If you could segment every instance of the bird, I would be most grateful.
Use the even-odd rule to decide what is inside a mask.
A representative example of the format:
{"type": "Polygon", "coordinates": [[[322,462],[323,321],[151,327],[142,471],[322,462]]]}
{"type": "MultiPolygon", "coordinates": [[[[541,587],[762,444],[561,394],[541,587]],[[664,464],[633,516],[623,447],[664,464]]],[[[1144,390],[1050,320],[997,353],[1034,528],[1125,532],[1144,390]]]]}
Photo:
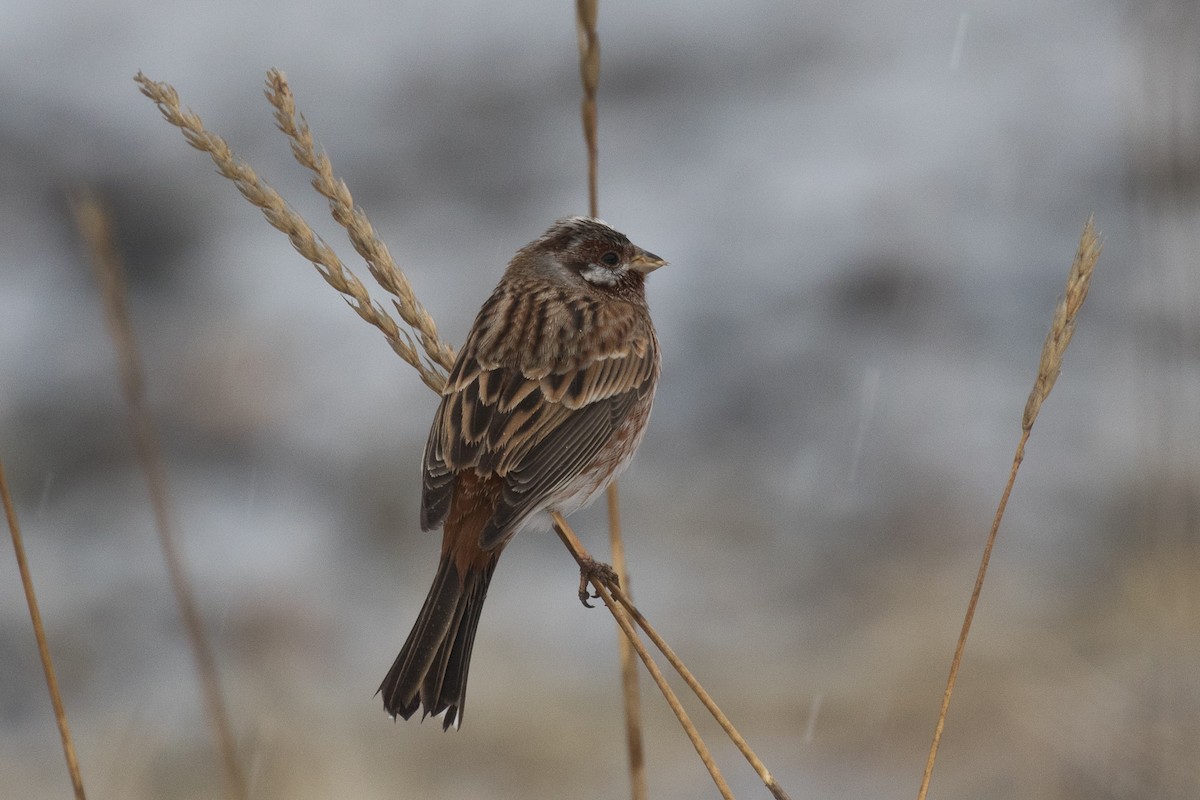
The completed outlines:
{"type": "Polygon", "coordinates": [[[451,369],[424,450],[419,524],[424,531],[443,526],[441,553],[435,578],[408,638],[377,692],[390,717],[442,716],[443,730],[461,727],[470,658],[484,600],[501,552],[517,531],[551,511],[566,515],[587,505],[628,466],[645,433],[661,368],[659,345],[645,297],[645,276],[668,263],[596,217],[574,216],[557,220],[544,234],[516,252],[495,289],[483,305],[451,369]]]}

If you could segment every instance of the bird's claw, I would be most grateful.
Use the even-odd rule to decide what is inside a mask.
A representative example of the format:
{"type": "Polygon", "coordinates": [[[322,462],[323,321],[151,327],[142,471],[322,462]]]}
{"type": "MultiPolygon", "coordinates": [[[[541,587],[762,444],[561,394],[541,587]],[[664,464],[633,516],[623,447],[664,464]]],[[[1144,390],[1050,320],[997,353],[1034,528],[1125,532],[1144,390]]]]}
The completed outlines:
{"type": "Polygon", "coordinates": [[[601,597],[599,593],[591,594],[588,589],[588,583],[593,580],[606,584],[615,586],[619,585],[619,576],[613,567],[605,563],[597,561],[589,557],[580,562],[580,581],[578,595],[583,605],[589,608],[594,607],[588,600],[601,597]]]}

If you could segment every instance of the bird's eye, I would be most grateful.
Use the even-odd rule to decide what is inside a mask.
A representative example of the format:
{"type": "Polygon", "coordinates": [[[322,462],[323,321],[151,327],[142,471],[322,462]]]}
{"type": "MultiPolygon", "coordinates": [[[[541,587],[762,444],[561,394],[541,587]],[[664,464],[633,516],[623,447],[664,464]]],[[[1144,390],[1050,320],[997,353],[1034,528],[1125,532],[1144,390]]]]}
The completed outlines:
{"type": "Polygon", "coordinates": [[[602,255],[600,261],[607,266],[614,267],[618,265],[620,261],[620,255],[614,251],[609,251],[602,255]]]}

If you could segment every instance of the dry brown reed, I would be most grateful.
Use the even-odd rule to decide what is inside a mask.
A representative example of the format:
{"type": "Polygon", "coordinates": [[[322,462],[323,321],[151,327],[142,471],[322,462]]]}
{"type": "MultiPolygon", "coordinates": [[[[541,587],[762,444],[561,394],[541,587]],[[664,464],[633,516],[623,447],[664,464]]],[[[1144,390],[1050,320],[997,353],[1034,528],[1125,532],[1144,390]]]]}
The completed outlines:
{"type": "Polygon", "coordinates": [[[591,216],[598,216],[598,186],[597,175],[598,147],[596,98],[600,72],[600,49],[597,28],[598,0],[576,0],[576,20],[583,98],[581,104],[582,123],[587,153],[587,163],[589,206],[591,216]]]}
{"type": "MultiPolygon", "coordinates": [[[[295,103],[282,73],[274,70],[268,76],[266,93],[276,110],[276,122],[291,141],[296,160],[315,173],[314,186],[329,200],[334,219],[349,231],[356,248],[368,262],[371,273],[394,297],[398,312],[417,331],[415,337],[402,330],[382,306],[371,300],[363,284],[347,269],[329,247],[294,210],[246,164],[236,159],[224,139],[205,130],[198,116],[182,109],[176,91],[169,84],[152,81],[140,72],[135,78],[144,94],[156,103],[164,118],[182,131],[188,143],[210,156],[222,175],[235,183],[242,195],[262,212],[270,224],[287,235],[297,251],[310,260],[330,285],[343,294],[359,316],[382,331],[395,351],[419,373],[425,384],[439,394],[445,383],[444,364],[453,361],[454,349],[439,338],[431,319],[417,301],[400,269],[390,260],[362,211],[354,206],[348,190],[334,177],[327,158],[317,154],[303,117],[296,114],[295,103]],[[416,353],[418,341],[426,358],[416,353]]],[[[636,621],[706,706],[758,773],[775,798],[785,800],[787,796],[712,699],[636,608],[618,584],[595,579],[592,584],[620,626],[625,639],[641,658],[689,736],[723,796],[733,797],[683,708],[640,641],[629,618],[636,621]]],[[[581,568],[591,560],[561,517],[555,514],[556,528],[581,568]]],[[[609,523],[617,532],[615,550],[620,557],[619,522],[609,523]]],[[[595,160],[594,146],[589,146],[589,159],[595,160]]]]}
{"type": "Polygon", "coordinates": [[[1094,268],[1101,251],[1102,243],[1094,227],[1094,218],[1089,217],[1084,227],[1077,252],[1069,272],[1064,293],[1057,306],[1043,348],[1039,363],[1038,374],[1023,413],[1021,425],[1022,431],[1011,466],[1009,475],[990,529],[953,657],[917,799],[926,799],[952,695],[999,528],[1009,500],[1033,425],[1060,372],[1064,354],[1073,334],[1077,317],[1088,292],[1094,268]]]}
{"type": "Polygon", "coordinates": [[[2,462],[0,462],[0,500],[3,504],[17,562],[45,677],[62,743],[64,755],[76,800],[85,800],[85,791],[80,769],[59,687],[34,588],[31,571],[28,564],[18,520],[11,498],[2,462]]]}
{"type": "MultiPolygon", "coordinates": [[[[188,144],[210,156],[221,175],[232,181],[246,199],[261,210],[268,223],[287,236],[296,250],[313,264],[328,284],[343,295],[349,305],[361,318],[381,331],[395,352],[416,370],[425,384],[439,394],[445,383],[445,376],[441,369],[421,358],[412,334],[402,330],[382,306],[372,299],[363,283],[345,267],[329,245],[315,233],[303,218],[289,206],[277,192],[263,181],[248,164],[236,158],[227,143],[220,137],[206,130],[199,116],[182,108],[176,90],[168,84],[152,81],[140,72],[134,77],[144,94],[155,103],[166,120],[181,130],[188,144]]],[[[423,345],[427,358],[435,363],[453,351],[432,332],[437,347],[423,345]]],[[[416,319],[422,315],[414,308],[408,310],[416,319]]],[[[397,296],[396,305],[402,304],[404,298],[397,296]]]]}
{"type": "MultiPolygon", "coordinates": [[[[627,636],[619,635],[618,642],[630,775],[631,789],[631,800],[645,800],[648,794],[641,719],[640,692],[634,649],[627,636]]],[[[624,592],[631,596],[632,591],[625,556],[620,518],[618,482],[614,481],[606,490],[607,509],[612,557],[612,565],[624,592]]]]}
{"type": "MultiPolygon", "coordinates": [[[[723,798],[733,800],[733,794],[689,716],[638,636],[620,602],[615,599],[617,591],[614,585],[594,576],[589,578],[597,596],[601,598],[658,687],[684,730],[723,798]]],[[[555,531],[579,564],[594,563],[575,533],[560,514],[553,512],[552,517],[555,531]]]]}
{"type": "MultiPolygon", "coordinates": [[[[580,71],[583,93],[581,104],[581,119],[586,151],[589,215],[599,218],[598,195],[598,113],[596,100],[600,70],[600,50],[597,26],[598,0],[576,0],[576,18],[580,71]]],[[[644,800],[648,795],[643,739],[641,727],[640,693],[634,652],[630,640],[624,636],[618,636],[618,643],[631,789],[631,800],[644,800]]],[[[626,593],[631,593],[631,586],[625,556],[620,520],[619,487],[615,480],[606,490],[612,565],[626,593]]]]}
{"type": "Polygon", "coordinates": [[[440,340],[434,320],[417,298],[408,278],[396,265],[387,247],[377,236],[372,225],[361,208],[357,207],[346,184],[334,175],[330,160],[323,151],[317,152],[307,121],[297,113],[294,97],[283,73],[275,68],[268,71],[266,95],[274,108],[277,126],[290,139],[293,155],[300,164],[314,173],[312,187],[328,200],[333,219],[346,230],[353,247],[366,263],[371,274],[382,288],[394,296],[393,305],[403,321],[413,328],[429,360],[446,370],[452,368],[455,353],[451,346],[440,340]]]}
{"type": "Polygon", "coordinates": [[[90,259],[100,287],[107,322],[118,356],[123,394],[129,411],[136,452],[148,485],[156,530],[172,587],[195,659],[205,704],[225,775],[227,796],[239,800],[247,796],[234,736],[220,688],[216,663],[176,541],[165,468],[157,433],[146,402],[140,357],[129,316],[123,268],[113,238],[111,219],[101,203],[91,194],[77,192],[72,198],[72,207],[78,228],[89,250],[90,259]]]}
{"type": "MultiPolygon", "coordinates": [[[[588,576],[593,588],[602,584],[620,606],[623,613],[637,623],[654,645],[663,655],[714,718],[726,734],[747,760],[776,800],[789,800],[788,794],[777,782],[740,733],[678,656],[634,604],[627,592],[621,585],[606,583],[601,575],[588,576]]],[[[558,514],[552,514],[556,531],[581,566],[590,560],[590,556],[562,516],[558,514]]],[[[626,637],[634,648],[641,648],[638,638],[629,636],[627,631],[626,637]]],[[[681,717],[680,721],[687,730],[691,724],[681,717]]],[[[695,733],[693,729],[688,731],[690,737],[695,733]]]]}

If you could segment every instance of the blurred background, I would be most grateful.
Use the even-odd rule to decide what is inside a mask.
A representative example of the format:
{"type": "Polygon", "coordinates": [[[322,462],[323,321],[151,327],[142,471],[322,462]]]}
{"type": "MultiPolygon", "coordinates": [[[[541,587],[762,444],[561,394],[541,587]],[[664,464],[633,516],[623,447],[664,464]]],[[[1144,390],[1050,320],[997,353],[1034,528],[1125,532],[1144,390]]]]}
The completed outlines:
{"type": "MultiPolygon", "coordinates": [[[[951,710],[931,798],[1193,798],[1200,794],[1200,557],[1198,553],[1200,142],[1200,12],[1192,2],[637,2],[601,3],[600,209],[608,221],[672,263],[648,283],[665,365],[650,433],[620,488],[636,600],[721,704],[794,799],[914,797],[979,555],[1011,461],[1042,341],[1085,220],[1093,211],[1106,245],[1063,375],[1036,425],[995,554],[951,710]]],[[[511,254],[560,216],[587,211],[574,14],[571,2],[130,3],[2,3],[0,8],[0,440],[89,793],[94,798],[214,798],[223,788],[189,650],[159,551],[97,290],[65,199],[72,187],[92,186],[113,209],[184,554],[214,646],[253,798],[619,798],[628,797],[614,623],[576,600],[577,569],[552,534],[523,533],[506,552],[482,618],[463,730],[388,721],[373,693],[408,632],[432,577],[440,537],[417,528],[419,457],[437,398],[136,90],[135,71],[166,82],[316,226],[364,279],[368,278],[276,130],[260,88],[267,67],[283,68],[314,131],[451,342],[460,341],[511,254]]],[[[61,798],[70,791],[13,557],[0,556],[0,766],[6,798],[61,798]]],[[[652,684],[642,678],[650,791],[655,799],[716,796],[707,776],[652,684]]],[[[739,798],[767,794],[696,703],[689,705],[739,798]]],[[[606,552],[604,514],[593,508],[573,520],[592,552],[606,552]]]]}

